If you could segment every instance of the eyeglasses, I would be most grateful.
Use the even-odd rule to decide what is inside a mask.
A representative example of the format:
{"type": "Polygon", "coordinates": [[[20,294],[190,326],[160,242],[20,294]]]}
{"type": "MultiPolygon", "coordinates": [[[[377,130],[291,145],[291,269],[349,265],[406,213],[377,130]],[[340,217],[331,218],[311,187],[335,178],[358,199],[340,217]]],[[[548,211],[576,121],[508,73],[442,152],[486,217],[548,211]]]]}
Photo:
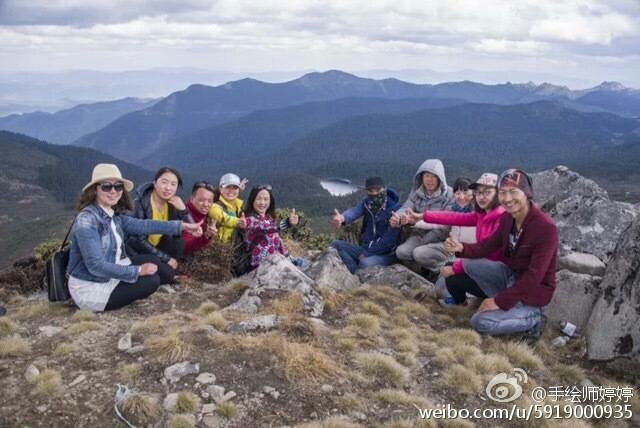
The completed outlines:
{"type": "Polygon", "coordinates": [[[262,190],[272,191],[272,186],[268,184],[261,184],[254,187],[259,191],[262,190]]]}
{"type": "Polygon", "coordinates": [[[99,186],[102,191],[107,193],[113,191],[111,190],[116,190],[116,192],[120,192],[124,191],[125,185],[124,187],[124,183],[120,182],[116,182],[118,183],[100,183],[99,186]]]}
{"type": "Polygon", "coordinates": [[[490,190],[486,190],[482,191],[476,190],[472,193],[474,193],[474,195],[478,196],[491,197],[495,190],[493,189],[488,189],[490,190]]]}
{"type": "Polygon", "coordinates": [[[192,193],[201,188],[203,188],[212,192],[215,192],[216,190],[215,186],[214,186],[210,183],[206,181],[199,181],[193,184],[192,193]]]}

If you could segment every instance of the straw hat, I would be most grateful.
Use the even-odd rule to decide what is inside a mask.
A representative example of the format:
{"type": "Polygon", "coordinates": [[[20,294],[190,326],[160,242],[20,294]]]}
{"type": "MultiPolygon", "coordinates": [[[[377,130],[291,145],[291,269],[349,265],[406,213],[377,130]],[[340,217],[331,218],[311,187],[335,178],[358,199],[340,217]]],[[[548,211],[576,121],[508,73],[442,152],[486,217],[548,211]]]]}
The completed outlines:
{"type": "Polygon", "coordinates": [[[126,191],[128,192],[132,191],[134,187],[134,183],[131,181],[123,178],[121,173],[118,167],[114,164],[108,164],[102,163],[96,165],[93,170],[92,175],[91,181],[86,185],[84,187],[82,191],[84,191],[93,185],[102,181],[110,179],[115,179],[123,182],[125,186],[126,191]]]}

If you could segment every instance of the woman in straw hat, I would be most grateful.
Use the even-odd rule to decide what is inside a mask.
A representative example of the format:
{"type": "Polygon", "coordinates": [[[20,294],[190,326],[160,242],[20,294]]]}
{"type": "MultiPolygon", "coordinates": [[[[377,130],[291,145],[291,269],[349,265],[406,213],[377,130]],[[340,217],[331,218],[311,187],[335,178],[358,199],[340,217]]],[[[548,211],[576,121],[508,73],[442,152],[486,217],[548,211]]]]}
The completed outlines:
{"type": "Polygon", "coordinates": [[[69,275],[69,291],[78,308],[96,311],[101,311],[117,309],[139,299],[145,298],[155,292],[164,279],[158,270],[159,260],[155,255],[140,255],[129,258],[123,244],[129,234],[144,235],[155,233],[180,236],[183,230],[198,236],[202,233],[201,224],[191,224],[179,221],[163,221],[141,220],[120,214],[132,208],[131,201],[127,193],[133,189],[133,182],[123,178],[117,166],[112,164],[99,164],[94,167],[91,181],[84,187],[78,203],[79,212],[72,230],[69,261],[67,271],[69,275]]]}

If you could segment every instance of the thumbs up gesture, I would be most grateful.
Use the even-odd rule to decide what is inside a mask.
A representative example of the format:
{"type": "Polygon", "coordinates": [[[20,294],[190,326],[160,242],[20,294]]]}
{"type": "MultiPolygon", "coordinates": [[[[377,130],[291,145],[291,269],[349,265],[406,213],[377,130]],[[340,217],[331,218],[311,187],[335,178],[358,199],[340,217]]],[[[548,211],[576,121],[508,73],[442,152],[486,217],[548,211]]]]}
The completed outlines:
{"type": "Polygon", "coordinates": [[[195,237],[200,237],[203,233],[202,228],[202,224],[204,220],[199,221],[201,222],[195,223],[190,223],[182,222],[182,230],[183,230],[189,233],[195,237]]]}
{"type": "Polygon", "coordinates": [[[447,239],[444,244],[446,250],[451,253],[462,252],[463,250],[463,244],[451,233],[447,239]]]}
{"type": "Polygon", "coordinates": [[[297,225],[299,221],[299,217],[296,213],[296,211],[294,207],[291,212],[289,217],[289,221],[290,225],[295,226],[297,225]]]}
{"type": "Polygon", "coordinates": [[[217,232],[217,228],[215,222],[211,220],[213,219],[208,219],[207,223],[207,227],[205,233],[206,238],[209,239],[214,236],[217,232]]]}
{"type": "Polygon", "coordinates": [[[394,211],[393,210],[390,218],[389,221],[391,227],[397,228],[401,226],[401,216],[399,215],[394,211]]]}
{"type": "Polygon", "coordinates": [[[339,229],[344,222],[344,216],[336,209],[334,209],[334,213],[332,216],[330,221],[333,226],[339,229]]]}
{"type": "Polygon", "coordinates": [[[247,220],[244,212],[242,212],[237,224],[238,227],[242,229],[245,229],[247,226],[247,220]]]}
{"type": "Polygon", "coordinates": [[[408,208],[405,213],[406,223],[410,224],[414,224],[421,220],[424,214],[415,212],[410,208],[408,208]]]}

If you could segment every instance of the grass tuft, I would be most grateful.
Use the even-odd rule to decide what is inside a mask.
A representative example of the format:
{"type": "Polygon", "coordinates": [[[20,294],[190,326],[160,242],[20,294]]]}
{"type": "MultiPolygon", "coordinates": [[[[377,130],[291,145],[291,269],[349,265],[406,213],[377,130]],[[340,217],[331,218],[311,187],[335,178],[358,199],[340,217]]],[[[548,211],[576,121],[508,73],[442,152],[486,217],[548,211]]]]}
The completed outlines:
{"type": "Polygon", "coordinates": [[[18,335],[15,335],[0,339],[0,357],[15,357],[27,354],[31,352],[31,347],[28,341],[24,339],[18,335]]]}
{"type": "Polygon", "coordinates": [[[345,416],[331,416],[321,421],[303,424],[298,426],[298,428],[362,428],[362,425],[353,422],[345,416]]]}
{"type": "Polygon", "coordinates": [[[479,375],[467,368],[459,364],[453,364],[445,370],[442,378],[442,382],[446,387],[458,392],[459,393],[465,395],[472,395],[476,394],[482,390],[482,379],[479,375]]]}
{"type": "Polygon", "coordinates": [[[46,369],[39,375],[36,381],[35,390],[36,393],[42,395],[52,395],[58,393],[62,388],[62,380],[61,376],[57,371],[50,369],[46,369]]]}
{"type": "Polygon", "coordinates": [[[421,408],[430,408],[434,406],[426,398],[411,395],[400,389],[383,389],[375,394],[375,398],[379,401],[385,404],[409,407],[417,406],[421,408]]]}
{"type": "Polygon", "coordinates": [[[200,398],[194,394],[188,391],[183,391],[178,394],[175,406],[172,410],[179,413],[188,413],[190,414],[195,413],[199,410],[200,406],[200,398]]]}
{"type": "Polygon", "coordinates": [[[409,374],[408,370],[396,361],[393,357],[376,352],[363,352],[356,355],[356,360],[364,372],[368,375],[372,377],[372,381],[378,380],[385,384],[390,384],[396,386],[401,386],[407,382],[409,374]]]}
{"type": "Polygon", "coordinates": [[[584,370],[580,367],[576,365],[557,364],[557,365],[551,368],[551,371],[558,377],[562,384],[569,385],[576,385],[586,378],[584,370]]]}
{"type": "Polygon", "coordinates": [[[212,326],[218,330],[225,330],[229,323],[225,318],[222,312],[216,311],[217,312],[212,312],[208,314],[205,318],[205,323],[212,326]]]}
{"type": "Polygon", "coordinates": [[[149,396],[138,394],[134,394],[125,399],[120,405],[120,409],[124,417],[130,422],[136,426],[148,426],[158,422],[162,415],[161,409],[156,400],[149,396]]]}
{"type": "Polygon", "coordinates": [[[73,319],[77,321],[94,321],[97,319],[97,315],[95,313],[88,310],[77,310],[73,315],[73,319]]]}
{"type": "Polygon", "coordinates": [[[219,307],[215,302],[207,301],[205,302],[204,302],[196,309],[195,313],[202,316],[205,316],[218,310],[220,308],[219,307]]]}
{"type": "Polygon", "coordinates": [[[358,314],[351,317],[349,321],[350,326],[358,333],[366,337],[371,337],[376,336],[380,333],[381,329],[379,320],[376,316],[368,314],[358,314]]]}
{"type": "Polygon", "coordinates": [[[134,384],[139,377],[142,370],[142,365],[135,363],[132,364],[128,364],[121,367],[121,371],[120,373],[122,378],[128,383],[134,384]]]}
{"type": "Polygon", "coordinates": [[[76,335],[81,334],[85,332],[99,329],[100,326],[98,322],[92,321],[81,321],[71,325],[66,329],[67,334],[76,335]]]}
{"type": "Polygon", "coordinates": [[[65,342],[63,343],[58,344],[54,351],[54,355],[61,356],[66,356],[68,355],[79,351],[79,348],[75,345],[71,343],[65,342]]]}
{"type": "Polygon", "coordinates": [[[24,320],[31,319],[47,315],[55,316],[58,315],[68,315],[72,309],[68,306],[61,303],[50,303],[46,301],[40,301],[36,302],[28,302],[23,306],[14,311],[9,314],[10,317],[17,320],[24,320]]]}
{"type": "Polygon", "coordinates": [[[387,317],[388,315],[387,311],[381,306],[373,302],[369,301],[366,301],[362,303],[362,308],[366,313],[380,317],[387,317]]]}
{"type": "Polygon", "coordinates": [[[531,347],[523,343],[508,341],[501,341],[498,345],[497,352],[505,355],[509,359],[513,366],[527,370],[537,370],[543,368],[544,364],[542,360],[534,351],[531,347]]]}
{"type": "Polygon", "coordinates": [[[238,415],[238,411],[236,407],[233,403],[229,402],[225,402],[218,405],[217,410],[218,413],[222,416],[228,419],[231,419],[238,415]]]}
{"type": "Polygon", "coordinates": [[[185,414],[179,414],[177,415],[173,415],[169,421],[168,428],[196,428],[196,420],[193,415],[185,414]]]}
{"type": "Polygon", "coordinates": [[[145,347],[150,357],[161,363],[168,364],[174,363],[188,359],[192,351],[192,346],[184,340],[181,332],[177,330],[173,330],[162,336],[154,336],[148,339],[145,343],[145,347]]]}
{"type": "Polygon", "coordinates": [[[294,314],[301,314],[304,309],[304,303],[302,297],[300,293],[295,291],[287,293],[286,297],[272,301],[273,310],[277,316],[286,316],[294,314]]]}
{"type": "Polygon", "coordinates": [[[17,330],[17,325],[10,319],[5,317],[1,317],[3,318],[0,318],[0,336],[5,336],[11,334],[17,330]]]}

